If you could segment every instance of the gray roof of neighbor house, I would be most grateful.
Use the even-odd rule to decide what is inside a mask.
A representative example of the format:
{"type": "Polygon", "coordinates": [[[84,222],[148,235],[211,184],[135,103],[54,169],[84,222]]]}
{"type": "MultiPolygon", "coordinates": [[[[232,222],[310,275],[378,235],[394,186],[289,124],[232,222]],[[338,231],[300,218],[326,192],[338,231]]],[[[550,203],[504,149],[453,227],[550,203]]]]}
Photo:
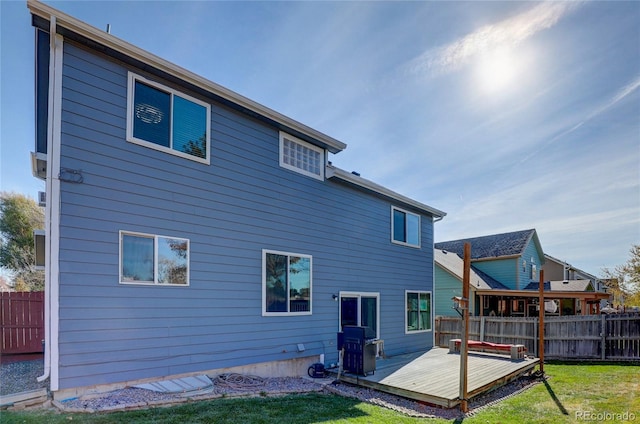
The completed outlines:
{"type": "Polygon", "coordinates": [[[463,256],[464,246],[467,242],[471,244],[471,260],[505,257],[521,255],[529,242],[533,238],[537,238],[535,229],[530,229],[519,231],[471,238],[449,241],[435,243],[434,248],[449,251],[463,256]]]}
{"type": "MultiPolygon", "coordinates": [[[[434,259],[437,265],[438,265],[462,281],[463,277],[463,270],[464,262],[456,253],[444,251],[439,249],[434,249],[434,259]]],[[[506,286],[491,277],[473,266],[471,266],[470,275],[470,284],[480,290],[493,289],[509,290],[506,286]]]]}
{"type": "Polygon", "coordinates": [[[599,277],[596,276],[580,269],[575,267],[568,263],[545,253],[545,260],[547,260],[555,262],[561,265],[563,265],[567,267],[571,270],[577,273],[581,276],[586,277],[594,281],[599,280],[599,277]]]}
{"type": "MultiPolygon", "coordinates": [[[[556,291],[573,292],[590,292],[595,291],[592,284],[590,280],[586,280],[575,280],[553,281],[548,281],[544,282],[544,286],[543,290],[552,292],[556,291]]],[[[523,290],[539,290],[539,282],[530,282],[523,290]]]]}

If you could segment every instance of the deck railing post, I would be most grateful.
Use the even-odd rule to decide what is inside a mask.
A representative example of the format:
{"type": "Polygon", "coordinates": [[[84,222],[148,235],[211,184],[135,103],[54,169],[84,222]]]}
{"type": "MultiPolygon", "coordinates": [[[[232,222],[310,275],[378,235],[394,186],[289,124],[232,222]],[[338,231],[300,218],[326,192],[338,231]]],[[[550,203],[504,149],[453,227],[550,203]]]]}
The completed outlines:
{"type": "Polygon", "coordinates": [[[537,349],[538,349],[537,345],[537,341],[538,321],[538,317],[535,317],[532,321],[532,328],[531,337],[532,349],[534,352],[534,356],[537,357],[537,349]]]}
{"type": "Polygon", "coordinates": [[[462,330],[460,353],[460,392],[459,396],[461,401],[461,411],[464,413],[468,412],[468,402],[467,372],[468,350],[469,324],[469,303],[470,266],[471,248],[470,243],[464,243],[464,258],[463,279],[462,283],[463,287],[462,304],[463,309],[462,330]]]}
{"type": "Polygon", "coordinates": [[[545,313],[544,296],[544,270],[540,270],[539,289],[539,345],[538,352],[539,360],[540,372],[544,374],[544,317],[545,313]]]}

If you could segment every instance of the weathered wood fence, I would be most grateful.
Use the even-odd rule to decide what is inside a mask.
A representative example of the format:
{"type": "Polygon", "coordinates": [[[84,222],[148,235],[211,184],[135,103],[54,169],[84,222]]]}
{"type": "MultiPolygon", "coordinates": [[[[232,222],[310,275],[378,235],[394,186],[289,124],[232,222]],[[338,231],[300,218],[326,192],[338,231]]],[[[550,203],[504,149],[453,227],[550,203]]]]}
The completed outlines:
{"type": "Polygon", "coordinates": [[[37,353],[42,351],[42,341],[44,337],[44,292],[1,292],[0,297],[0,325],[1,337],[0,354],[37,353]]]}
{"type": "MultiPolygon", "coordinates": [[[[545,317],[544,324],[545,354],[545,359],[563,359],[640,361],[640,314],[623,314],[619,315],[600,315],[545,317]]],[[[529,353],[538,356],[538,317],[469,317],[469,339],[497,343],[525,345],[529,353]]],[[[447,348],[450,339],[461,337],[461,319],[456,317],[437,317],[435,324],[436,345],[447,348]]]]}

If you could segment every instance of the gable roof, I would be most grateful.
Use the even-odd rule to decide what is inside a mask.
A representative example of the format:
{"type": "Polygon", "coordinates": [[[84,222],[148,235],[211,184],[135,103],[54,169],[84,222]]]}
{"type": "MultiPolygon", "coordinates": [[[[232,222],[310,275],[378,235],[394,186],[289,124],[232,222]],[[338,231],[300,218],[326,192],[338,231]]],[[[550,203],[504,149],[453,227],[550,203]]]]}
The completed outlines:
{"type": "MultiPolygon", "coordinates": [[[[453,275],[461,281],[463,278],[463,273],[464,261],[457,254],[438,249],[434,249],[434,260],[436,264],[453,275]]],[[[471,265],[470,274],[470,284],[476,288],[481,290],[492,289],[496,289],[507,290],[508,288],[485,273],[476,268],[471,265]]]]}
{"type": "Polygon", "coordinates": [[[449,241],[439,242],[435,244],[435,248],[453,252],[461,256],[464,254],[464,243],[471,243],[471,259],[476,260],[518,256],[522,255],[529,242],[532,240],[536,243],[536,248],[539,252],[540,259],[544,261],[544,255],[540,246],[535,229],[528,229],[519,231],[464,239],[449,241]]]}
{"type": "Polygon", "coordinates": [[[551,261],[563,266],[577,274],[593,281],[597,281],[601,279],[594,275],[575,267],[568,263],[545,253],[545,260],[551,261]]]}
{"type": "MultiPolygon", "coordinates": [[[[545,291],[558,292],[556,291],[569,292],[593,292],[594,290],[593,286],[590,280],[586,280],[582,279],[582,280],[545,281],[543,290],[545,291]]],[[[539,282],[530,282],[523,290],[539,290],[539,282]]]]}

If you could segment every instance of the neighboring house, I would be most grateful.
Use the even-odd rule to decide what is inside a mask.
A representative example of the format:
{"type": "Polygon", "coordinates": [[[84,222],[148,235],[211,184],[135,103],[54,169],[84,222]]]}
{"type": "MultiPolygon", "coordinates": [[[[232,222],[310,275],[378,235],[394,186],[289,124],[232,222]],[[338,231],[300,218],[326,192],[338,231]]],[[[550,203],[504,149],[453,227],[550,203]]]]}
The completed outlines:
{"type": "MultiPolygon", "coordinates": [[[[446,250],[434,249],[435,273],[436,290],[434,296],[436,315],[451,316],[457,316],[458,312],[454,308],[453,298],[462,296],[463,267],[464,267],[463,259],[454,252],[447,252],[446,250]]],[[[470,311],[477,311],[477,291],[497,289],[508,290],[508,288],[471,264],[470,275],[470,311]]]]}
{"type": "MultiPolygon", "coordinates": [[[[436,243],[434,258],[436,264],[435,275],[435,314],[447,316],[456,315],[451,298],[462,294],[462,273],[464,244],[468,242],[471,246],[470,311],[472,315],[483,316],[536,316],[538,312],[539,271],[545,262],[545,256],[535,229],[436,243]]],[[[597,313],[599,301],[607,294],[596,292],[591,284],[583,284],[578,281],[567,283],[548,282],[545,275],[545,297],[549,313],[558,314],[578,314],[597,313]]]]}
{"type": "MultiPolygon", "coordinates": [[[[602,293],[598,296],[591,281],[587,280],[563,280],[561,281],[545,281],[543,291],[550,293],[550,298],[554,302],[555,306],[547,304],[546,311],[551,314],[564,315],[587,315],[600,313],[600,302],[605,295],[608,299],[608,294],[602,293]]],[[[524,289],[533,291],[537,294],[539,291],[539,283],[532,283],[524,289]]]]}
{"type": "Polygon", "coordinates": [[[328,153],[339,153],[347,145],[41,3],[29,0],[36,36],[36,151],[32,156],[34,174],[46,180],[46,334],[45,373],[56,398],[150,379],[223,370],[242,370],[263,375],[301,375],[314,362],[337,363],[336,334],[345,324],[366,325],[384,342],[385,353],[392,355],[432,348],[433,239],[434,223],[446,214],[328,163],[328,153]]]}
{"type": "MultiPolygon", "coordinates": [[[[575,267],[566,262],[545,253],[545,262],[543,266],[545,279],[552,281],[588,280],[591,284],[592,290],[604,293],[607,293],[607,287],[604,281],[593,275],[575,267]]],[[[600,307],[606,307],[610,300],[603,299],[601,302],[600,307]]]]}

